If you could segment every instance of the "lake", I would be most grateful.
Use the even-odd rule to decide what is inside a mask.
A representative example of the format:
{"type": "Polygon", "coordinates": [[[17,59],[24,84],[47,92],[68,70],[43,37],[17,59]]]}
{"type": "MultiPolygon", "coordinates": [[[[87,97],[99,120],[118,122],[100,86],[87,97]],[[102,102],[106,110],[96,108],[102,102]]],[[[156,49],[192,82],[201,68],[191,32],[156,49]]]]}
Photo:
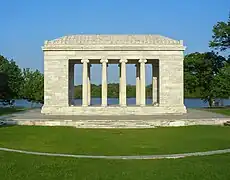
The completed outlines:
{"type": "MultiPolygon", "coordinates": [[[[195,108],[204,107],[208,107],[208,103],[204,103],[202,100],[197,98],[198,99],[193,98],[195,99],[186,99],[185,98],[184,103],[187,108],[195,108]]],[[[25,100],[16,100],[15,102],[15,106],[26,107],[31,107],[31,103],[25,100]]],[[[111,105],[118,104],[119,100],[118,98],[108,98],[108,104],[111,105]]],[[[97,105],[101,104],[101,99],[99,98],[92,98],[92,104],[94,105],[99,104],[97,105]]],[[[135,103],[135,98],[127,98],[127,104],[130,105],[134,105],[135,103]]],[[[224,101],[223,101],[225,106],[228,105],[230,105],[230,99],[224,99],[224,101]]],[[[81,104],[81,99],[75,99],[75,103],[79,105],[81,104]]],[[[147,99],[146,102],[147,104],[151,104],[152,102],[152,100],[151,99],[147,99]]],[[[40,107],[43,105],[39,104],[34,104],[33,107],[40,107]]]]}

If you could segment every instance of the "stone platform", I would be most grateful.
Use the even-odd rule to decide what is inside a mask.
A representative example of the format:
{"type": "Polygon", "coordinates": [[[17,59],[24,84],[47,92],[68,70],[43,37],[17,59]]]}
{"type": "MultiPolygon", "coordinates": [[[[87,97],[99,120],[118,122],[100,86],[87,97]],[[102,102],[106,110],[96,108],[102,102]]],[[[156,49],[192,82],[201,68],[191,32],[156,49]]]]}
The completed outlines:
{"type": "Polygon", "coordinates": [[[147,105],[149,106],[139,106],[131,105],[123,107],[122,106],[112,105],[107,106],[105,107],[96,105],[94,106],[85,106],[87,107],[81,106],[69,106],[65,107],[53,106],[43,106],[41,110],[42,114],[51,115],[65,115],[77,116],[81,115],[88,116],[98,116],[98,114],[108,116],[115,116],[120,115],[118,116],[136,115],[140,116],[145,115],[143,116],[149,115],[154,116],[152,115],[173,114],[183,114],[187,112],[185,106],[173,106],[169,107],[157,106],[147,105]]]}
{"type": "Polygon", "coordinates": [[[27,125],[50,126],[72,126],[78,128],[149,128],[173,126],[178,126],[201,125],[222,125],[226,122],[230,120],[230,117],[210,112],[206,111],[192,109],[188,109],[188,113],[183,115],[134,115],[112,116],[99,116],[101,115],[93,116],[82,116],[80,115],[76,116],[72,116],[64,115],[66,116],[56,115],[47,115],[41,114],[40,109],[34,109],[28,111],[17,113],[10,115],[4,116],[0,116],[0,121],[3,121],[8,124],[27,125]]]}

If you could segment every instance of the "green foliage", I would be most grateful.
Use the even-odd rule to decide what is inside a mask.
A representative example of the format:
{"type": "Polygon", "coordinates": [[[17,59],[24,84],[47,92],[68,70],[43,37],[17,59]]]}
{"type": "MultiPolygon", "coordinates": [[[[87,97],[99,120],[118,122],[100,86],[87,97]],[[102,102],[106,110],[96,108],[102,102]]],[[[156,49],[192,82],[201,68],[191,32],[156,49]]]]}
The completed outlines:
{"type": "MultiPolygon", "coordinates": [[[[119,83],[109,83],[108,86],[108,98],[118,98],[119,96],[119,83]]],[[[91,84],[91,97],[96,98],[100,98],[101,96],[101,85],[99,85],[91,84]]],[[[127,98],[135,98],[136,96],[136,86],[134,85],[127,85],[127,98]]],[[[77,85],[76,87],[75,85],[74,96],[76,99],[82,98],[82,85],[77,85]]],[[[152,85],[148,85],[146,88],[146,96],[150,98],[151,96],[152,98],[152,85]]]]}
{"type": "Polygon", "coordinates": [[[230,48],[230,13],[229,15],[228,22],[217,22],[217,23],[213,28],[213,37],[212,35],[213,40],[211,42],[210,40],[209,46],[216,49],[221,49],[219,50],[224,51],[230,48]]]}
{"type": "Polygon", "coordinates": [[[150,84],[146,86],[146,98],[152,98],[152,84],[150,84]]]}
{"type": "Polygon", "coordinates": [[[37,70],[33,71],[28,68],[27,69],[23,69],[23,77],[24,79],[22,91],[23,98],[31,102],[42,103],[44,102],[44,78],[43,74],[42,74],[37,70]]]}
{"type": "Polygon", "coordinates": [[[199,87],[195,88],[196,89],[192,92],[188,92],[190,91],[186,90],[186,88],[184,88],[184,98],[200,98],[201,97],[200,93],[201,95],[200,88],[199,87]]]}
{"type": "MultiPolygon", "coordinates": [[[[82,85],[77,85],[76,87],[75,85],[74,92],[74,98],[79,99],[83,98],[82,97],[82,85]]],[[[93,89],[95,89],[94,87],[93,89]]],[[[92,88],[91,89],[92,91],[92,88]]]]}
{"type": "Polygon", "coordinates": [[[101,85],[99,85],[91,84],[91,95],[93,98],[100,97],[101,97],[101,85]]]}
{"type": "Polygon", "coordinates": [[[205,100],[203,101],[208,101],[210,106],[212,106],[213,99],[217,97],[217,93],[218,87],[216,83],[216,77],[221,69],[225,65],[226,61],[227,60],[223,57],[218,55],[213,52],[200,53],[196,52],[185,56],[184,68],[185,90],[186,93],[194,93],[199,87],[201,99],[205,100]]]}
{"type": "Polygon", "coordinates": [[[136,86],[134,85],[127,85],[127,90],[126,88],[127,94],[127,98],[137,97],[136,96],[136,86]]]}
{"type": "Polygon", "coordinates": [[[110,83],[112,84],[108,84],[108,97],[111,98],[118,98],[119,96],[119,84],[117,83],[110,83]]]}
{"type": "Polygon", "coordinates": [[[8,99],[9,95],[10,95],[9,80],[9,79],[6,73],[1,73],[0,71],[0,99],[8,99]]]}
{"type": "Polygon", "coordinates": [[[230,63],[226,63],[225,65],[215,77],[214,82],[216,86],[214,93],[215,93],[216,97],[229,98],[230,96],[230,63]]]}
{"type": "MultiPolygon", "coordinates": [[[[111,83],[109,84],[108,85],[108,98],[118,98],[119,96],[119,84],[117,83],[111,83]]],[[[99,85],[91,84],[91,97],[96,98],[100,98],[101,96],[101,85],[99,85]]],[[[194,91],[190,92],[185,88],[185,97],[188,98],[199,98],[200,96],[200,92],[199,88],[196,88],[194,91]]],[[[134,85],[127,85],[127,98],[135,98],[136,96],[136,86],[134,85]]],[[[82,85],[77,85],[76,87],[75,85],[74,96],[77,99],[81,99],[82,97],[82,85]]],[[[152,96],[152,84],[150,84],[146,86],[146,98],[151,98],[152,96]]]]}
{"type": "Polygon", "coordinates": [[[1,80],[3,80],[0,85],[1,87],[1,93],[0,91],[1,96],[0,98],[6,103],[7,103],[11,104],[12,100],[13,99],[22,97],[21,96],[20,92],[21,90],[21,85],[23,81],[22,73],[20,68],[16,65],[15,61],[11,60],[10,61],[6,58],[0,55],[0,66],[1,80]]]}

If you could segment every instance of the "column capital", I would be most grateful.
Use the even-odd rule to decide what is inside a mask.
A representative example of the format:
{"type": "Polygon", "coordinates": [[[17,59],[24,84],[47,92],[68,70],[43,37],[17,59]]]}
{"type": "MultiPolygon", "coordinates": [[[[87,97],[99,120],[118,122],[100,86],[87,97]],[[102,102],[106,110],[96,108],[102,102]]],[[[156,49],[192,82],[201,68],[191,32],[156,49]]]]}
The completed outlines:
{"type": "Polygon", "coordinates": [[[100,60],[100,63],[108,63],[108,59],[104,58],[100,60]]]}
{"type": "Polygon", "coordinates": [[[89,63],[89,60],[87,59],[83,59],[82,58],[81,63],[89,63]]]}
{"type": "Polygon", "coordinates": [[[121,63],[127,63],[129,61],[126,59],[122,58],[118,61],[121,63]]]}
{"type": "Polygon", "coordinates": [[[142,63],[146,63],[148,61],[145,59],[141,59],[137,62],[142,63]]]}

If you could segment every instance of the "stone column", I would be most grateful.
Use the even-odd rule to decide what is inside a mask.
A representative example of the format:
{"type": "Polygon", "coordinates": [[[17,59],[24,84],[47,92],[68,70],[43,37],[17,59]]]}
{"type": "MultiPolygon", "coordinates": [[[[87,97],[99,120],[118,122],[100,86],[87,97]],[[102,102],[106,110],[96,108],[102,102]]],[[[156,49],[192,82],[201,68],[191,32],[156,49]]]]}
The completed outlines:
{"type": "Polygon", "coordinates": [[[138,63],[134,66],[136,66],[136,105],[140,105],[140,64],[138,63]]]}
{"type": "Polygon", "coordinates": [[[102,91],[101,89],[102,93],[101,97],[102,99],[102,104],[100,105],[104,106],[107,106],[107,66],[108,60],[106,59],[101,59],[101,61],[100,61],[102,64],[102,91]]]}
{"type": "Polygon", "coordinates": [[[152,103],[153,105],[157,105],[158,103],[158,74],[159,70],[158,66],[157,66],[153,64],[152,65],[152,103]]]}
{"type": "Polygon", "coordinates": [[[145,92],[146,88],[145,71],[145,63],[148,61],[145,59],[141,59],[139,60],[140,66],[140,106],[145,106],[146,104],[146,90],[145,92]]]}
{"type": "Polygon", "coordinates": [[[121,67],[121,71],[120,86],[120,106],[124,106],[128,105],[126,103],[126,63],[129,62],[125,59],[121,59],[120,61],[121,67]]]}
{"type": "Polygon", "coordinates": [[[91,64],[88,64],[88,105],[91,105],[91,81],[90,83],[91,79],[91,64]]]}
{"type": "Polygon", "coordinates": [[[81,61],[83,64],[82,79],[83,77],[82,84],[82,106],[88,106],[88,64],[89,60],[87,59],[82,59],[81,61]]]}

